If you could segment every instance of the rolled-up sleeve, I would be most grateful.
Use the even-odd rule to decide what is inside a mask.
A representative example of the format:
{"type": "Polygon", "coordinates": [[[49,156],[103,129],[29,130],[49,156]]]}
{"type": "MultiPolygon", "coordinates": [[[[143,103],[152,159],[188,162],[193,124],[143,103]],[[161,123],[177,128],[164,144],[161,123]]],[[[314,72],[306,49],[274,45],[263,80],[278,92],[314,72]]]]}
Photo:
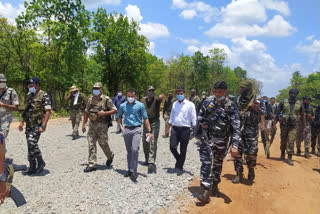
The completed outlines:
{"type": "Polygon", "coordinates": [[[230,119],[232,130],[232,147],[234,148],[238,148],[240,141],[240,120],[238,112],[238,110],[235,104],[234,103],[231,107],[231,112],[230,110],[231,115],[230,119]]]}

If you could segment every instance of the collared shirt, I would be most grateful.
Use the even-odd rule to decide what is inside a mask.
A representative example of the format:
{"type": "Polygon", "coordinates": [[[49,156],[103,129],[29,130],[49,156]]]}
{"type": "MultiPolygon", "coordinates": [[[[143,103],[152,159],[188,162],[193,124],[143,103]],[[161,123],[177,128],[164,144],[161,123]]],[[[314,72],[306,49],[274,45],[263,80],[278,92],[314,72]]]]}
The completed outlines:
{"type": "Polygon", "coordinates": [[[196,112],[195,105],[191,102],[185,99],[180,103],[179,101],[175,101],[173,104],[171,111],[169,122],[169,124],[173,125],[174,126],[187,127],[191,127],[196,125],[196,112]]]}
{"type": "Polygon", "coordinates": [[[120,105],[126,101],[126,97],[124,96],[118,97],[120,96],[115,96],[112,100],[117,109],[119,109],[120,105]]]}
{"type": "Polygon", "coordinates": [[[148,119],[147,113],[145,108],[144,104],[136,100],[135,100],[133,104],[129,104],[127,101],[121,104],[118,110],[117,117],[117,119],[123,117],[123,113],[124,115],[124,123],[123,121],[124,126],[132,127],[133,126],[141,126],[144,120],[148,119]]]}

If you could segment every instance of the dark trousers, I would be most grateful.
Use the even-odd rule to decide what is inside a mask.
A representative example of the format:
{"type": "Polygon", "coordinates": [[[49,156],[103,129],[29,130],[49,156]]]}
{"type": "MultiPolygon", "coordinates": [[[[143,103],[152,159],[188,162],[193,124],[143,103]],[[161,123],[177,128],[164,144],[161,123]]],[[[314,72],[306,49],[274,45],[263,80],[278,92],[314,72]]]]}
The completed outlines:
{"type": "Polygon", "coordinates": [[[170,145],[170,150],[174,156],[176,160],[176,163],[175,168],[182,169],[186,158],[187,148],[189,142],[190,136],[190,128],[188,127],[181,127],[173,126],[172,130],[171,128],[170,145]],[[178,152],[177,148],[179,144],[180,142],[180,155],[178,152]]]}

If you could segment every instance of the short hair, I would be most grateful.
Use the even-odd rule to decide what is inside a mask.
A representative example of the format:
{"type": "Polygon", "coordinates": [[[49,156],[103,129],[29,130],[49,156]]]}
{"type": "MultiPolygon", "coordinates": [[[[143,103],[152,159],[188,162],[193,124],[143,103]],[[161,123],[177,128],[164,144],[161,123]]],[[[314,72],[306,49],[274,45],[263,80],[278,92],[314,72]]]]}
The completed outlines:
{"type": "Polygon", "coordinates": [[[127,93],[136,93],[136,90],[133,88],[131,88],[127,90],[127,93]]]}
{"type": "Polygon", "coordinates": [[[275,99],[275,97],[271,97],[270,99],[275,99]]]}
{"type": "Polygon", "coordinates": [[[227,83],[224,81],[217,81],[214,85],[214,89],[222,89],[227,90],[228,86],[227,88],[227,83]]]}
{"type": "Polygon", "coordinates": [[[182,92],[180,91],[185,92],[185,90],[183,86],[180,86],[176,88],[176,93],[178,92],[182,92]]]}
{"type": "Polygon", "coordinates": [[[269,98],[267,96],[263,96],[263,98],[269,98]]]}

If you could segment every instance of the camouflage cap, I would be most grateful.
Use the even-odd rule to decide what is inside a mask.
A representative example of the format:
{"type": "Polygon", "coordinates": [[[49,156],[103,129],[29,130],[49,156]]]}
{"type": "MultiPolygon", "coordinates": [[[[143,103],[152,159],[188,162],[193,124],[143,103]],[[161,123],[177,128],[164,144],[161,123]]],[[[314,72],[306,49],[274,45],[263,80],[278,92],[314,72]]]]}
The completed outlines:
{"type": "Polygon", "coordinates": [[[40,83],[40,79],[36,77],[33,77],[27,81],[27,84],[39,84],[40,83]]]}
{"type": "Polygon", "coordinates": [[[0,81],[5,82],[7,81],[5,74],[2,74],[1,72],[0,77],[0,81]]]}
{"type": "Polygon", "coordinates": [[[78,90],[78,88],[77,87],[73,85],[70,89],[70,92],[73,92],[78,90]]]}
{"type": "Polygon", "coordinates": [[[93,88],[102,88],[103,87],[101,83],[100,82],[96,82],[93,86],[93,88]]]}
{"type": "Polygon", "coordinates": [[[154,87],[152,86],[148,86],[147,90],[149,91],[150,90],[154,90],[154,87]]]}
{"type": "Polygon", "coordinates": [[[207,97],[207,93],[206,92],[202,92],[202,96],[200,97],[205,98],[207,97]]]}
{"type": "Polygon", "coordinates": [[[189,92],[196,93],[196,90],[195,89],[191,89],[191,91],[189,92]]]}

